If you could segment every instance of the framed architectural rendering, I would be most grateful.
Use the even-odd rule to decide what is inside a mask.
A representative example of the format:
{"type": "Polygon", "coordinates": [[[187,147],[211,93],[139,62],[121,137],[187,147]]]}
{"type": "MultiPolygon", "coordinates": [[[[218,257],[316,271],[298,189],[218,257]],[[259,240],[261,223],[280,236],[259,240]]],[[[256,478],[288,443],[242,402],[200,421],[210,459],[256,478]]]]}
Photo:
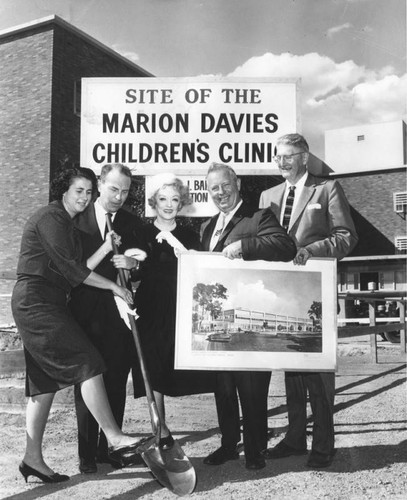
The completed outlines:
{"type": "Polygon", "coordinates": [[[180,255],[178,265],[178,280],[175,369],[241,370],[334,371],[336,366],[337,329],[336,260],[331,258],[312,258],[303,266],[296,266],[292,263],[257,261],[229,260],[220,253],[206,252],[185,252],[180,255]]]}

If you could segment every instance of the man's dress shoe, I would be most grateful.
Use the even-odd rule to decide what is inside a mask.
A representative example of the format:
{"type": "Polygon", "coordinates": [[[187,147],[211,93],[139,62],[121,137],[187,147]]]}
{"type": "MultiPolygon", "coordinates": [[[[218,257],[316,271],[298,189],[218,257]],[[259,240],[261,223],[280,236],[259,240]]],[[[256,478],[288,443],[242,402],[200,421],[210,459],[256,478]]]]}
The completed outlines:
{"type": "Polygon", "coordinates": [[[96,473],[97,471],[97,467],[95,459],[88,459],[81,457],[80,456],[80,461],[79,468],[80,472],[84,474],[89,474],[96,473]]]}
{"type": "Polygon", "coordinates": [[[266,464],[265,463],[265,459],[261,454],[257,457],[252,459],[246,459],[246,468],[250,470],[256,470],[264,468],[266,464]]]}
{"type": "Polygon", "coordinates": [[[122,463],[115,460],[111,460],[106,452],[105,454],[98,454],[96,457],[96,463],[99,464],[110,464],[113,468],[118,469],[119,469],[125,466],[121,464],[122,463]]]}
{"type": "Polygon", "coordinates": [[[280,441],[275,447],[266,449],[262,453],[265,458],[270,459],[275,459],[288,457],[294,455],[303,455],[307,454],[307,449],[296,449],[284,443],[284,441],[280,441]]]}
{"type": "Polygon", "coordinates": [[[235,460],[239,458],[239,454],[235,448],[227,448],[222,446],[216,450],[212,453],[207,456],[203,461],[204,464],[211,465],[220,465],[230,460],[235,460]]]}
{"type": "Polygon", "coordinates": [[[335,451],[331,454],[325,454],[314,451],[312,451],[309,458],[307,462],[307,466],[313,468],[318,468],[316,469],[329,467],[332,463],[335,452],[335,451]]]}

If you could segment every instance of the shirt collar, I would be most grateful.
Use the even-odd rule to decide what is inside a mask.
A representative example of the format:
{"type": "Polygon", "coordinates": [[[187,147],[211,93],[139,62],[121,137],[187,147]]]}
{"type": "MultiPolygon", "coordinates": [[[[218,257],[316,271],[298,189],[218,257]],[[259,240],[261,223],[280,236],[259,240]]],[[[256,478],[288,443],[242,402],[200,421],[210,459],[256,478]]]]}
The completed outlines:
{"type": "Polygon", "coordinates": [[[237,205],[236,205],[234,209],[227,214],[223,214],[225,215],[225,220],[229,221],[234,215],[238,210],[242,204],[243,202],[242,198],[237,205]]]}
{"type": "MultiPolygon", "coordinates": [[[[104,218],[105,218],[106,213],[108,213],[104,207],[101,204],[99,200],[99,198],[98,197],[94,204],[97,217],[104,218]]],[[[117,212],[113,212],[115,213],[111,213],[112,220],[114,220],[115,217],[117,212]]]]}
{"type": "MultiPolygon", "coordinates": [[[[296,191],[303,188],[308,177],[308,172],[307,170],[304,174],[297,182],[297,183],[293,185],[296,187],[296,191]]],[[[288,191],[291,186],[294,186],[287,181],[286,182],[286,191],[288,191]]]]}

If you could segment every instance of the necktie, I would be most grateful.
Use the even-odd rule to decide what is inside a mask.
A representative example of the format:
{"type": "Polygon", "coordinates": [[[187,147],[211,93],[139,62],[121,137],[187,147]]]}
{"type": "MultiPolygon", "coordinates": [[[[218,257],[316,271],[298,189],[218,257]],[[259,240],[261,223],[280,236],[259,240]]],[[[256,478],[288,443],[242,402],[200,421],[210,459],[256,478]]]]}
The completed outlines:
{"type": "Polygon", "coordinates": [[[217,224],[218,228],[213,234],[211,239],[210,246],[210,250],[213,251],[219,239],[219,238],[223,231],[225,226],[225,220],[226,216],[227,215],[220,211],[219,216],[219,223],[217,224]]]}
{"type": "Polygon", "coordinates": [[[225,223],[226,214],[225,214],[221,212],[219,215],[221,221],[221,225],[215,232],[214,237],[218,238],[222,233],[224,229],[225,223]]]}
{"type": "Polygon", "coordinates": [[[288,195],[286,201],[285,208],[282,225],[285,230],[287,231],[290,223],[295,194],[295,186],[290,186],[288,195]]]}
{"type": "Polygon", "coordinates": [[[112,214],[108,212],[107,212],[105,216],[106,218],[106,222],[105,227],[103,240],[104,239],[105,241],[106,237],[106,236],[109,230],[108,227],[107,220],[108,218],[110,222],[112,225],[112,214]]]}

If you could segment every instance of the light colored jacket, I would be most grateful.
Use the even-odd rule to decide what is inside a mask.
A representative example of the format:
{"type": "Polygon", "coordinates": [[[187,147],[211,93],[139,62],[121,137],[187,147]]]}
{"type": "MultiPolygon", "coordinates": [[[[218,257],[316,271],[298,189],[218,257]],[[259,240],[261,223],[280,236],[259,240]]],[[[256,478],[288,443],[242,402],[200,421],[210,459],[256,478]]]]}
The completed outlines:
{"type": "MultiPolygon", "coordinates": [[[[358,239],[350,211],[350,207],[342,188],[337,180],[321,178],[308,174],[307,180],[291,218],[288,233],[295,241],[297,248],[304,247],[315,257],[334,257],[339,260],[348,255],[355,246],[358,239]]],[[[280,221],[286,182],[262,192],[260,197],[259,208],[270,207],[280,221]]]]}

